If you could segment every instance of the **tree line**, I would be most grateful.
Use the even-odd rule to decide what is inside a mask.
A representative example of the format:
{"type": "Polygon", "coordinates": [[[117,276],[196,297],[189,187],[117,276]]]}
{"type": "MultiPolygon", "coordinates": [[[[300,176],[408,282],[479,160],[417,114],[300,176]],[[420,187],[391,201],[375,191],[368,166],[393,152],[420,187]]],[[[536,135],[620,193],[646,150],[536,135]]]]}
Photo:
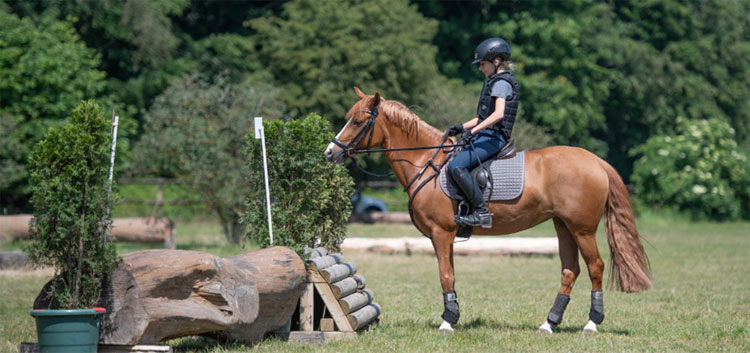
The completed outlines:
{"type": "MultiPolygon", "coordinates": [[[[343,125],[345,112],[355,101],[351,86],[403,102],[430,124],[442,129],[472,117],[484,77],[471,63],[475,46],[486,37],[499,36],[509,41],[523,100],[514,136],[525,149],[561,144],[585,147],[609,161],[635,188],[638,199],[649,205],[689,210],[716,218],[750,217],[750,178],[746,162],[750,151],[750,18],[750,0],[657,0],[638,2],[575,0],[561,2],[540,0],[518,1],[485,0],[476,2],[384,0],[370,1],[315,1],[311,0],[230,2],[217,0],[0,1],[0,203],[10,211],[27,209],[30,189],[25,167],[29,152],[49,127],[59,126],[81,100],[91,98],[122,116],[117,172],[130,175],[156,175],[186,178],[185,173],[197,173],[174,146],[181,143],[221,161],[236,152],[253,115],[290,121],[318,112],[336,128],[343,125]],[[678,189],[652,180],[655,175],[692,181],[678,189]],[[172,122],[185,120],[193,135],[179,134],[172,122]],[[680,159],[676,162],[651,167],[656,156],[680,159]],[[688,127],[715,126],[696,138],[688,127]],[[200,133],[207,127],[222,126],[216,135],[200,133]],[[706,177],[706,157],[717,170],[706,177]],[[705,154],[683,153],[694,148],[709,150],[705,154]],[[653,142],[677,141],[682,136],[686,145],[653,142]]],[[[367,162],[375,168],[386,168],[376,159],[367,162]]]]}

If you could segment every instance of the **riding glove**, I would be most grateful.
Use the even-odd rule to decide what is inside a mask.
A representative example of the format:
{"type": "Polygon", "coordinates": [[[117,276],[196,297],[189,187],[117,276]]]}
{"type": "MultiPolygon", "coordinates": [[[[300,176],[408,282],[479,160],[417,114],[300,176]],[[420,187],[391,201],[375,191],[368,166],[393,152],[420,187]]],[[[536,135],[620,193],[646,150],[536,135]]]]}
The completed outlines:
{"type": "Polygon", "coordinates": [[[447,132],[448,136],[455,136],[464,132],[465,130],[462,124],[457,124],[448,128],[447,132]]]}

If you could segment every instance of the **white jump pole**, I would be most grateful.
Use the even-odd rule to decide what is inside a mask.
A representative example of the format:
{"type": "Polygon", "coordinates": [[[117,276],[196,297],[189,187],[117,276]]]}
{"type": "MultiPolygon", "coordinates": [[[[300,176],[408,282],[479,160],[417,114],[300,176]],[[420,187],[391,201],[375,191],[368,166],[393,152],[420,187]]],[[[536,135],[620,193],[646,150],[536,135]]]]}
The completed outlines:
{"type": "MultiPolygon", "coordinates": [[[[113,128],[112,132],[113,140],[111,150],[109,177],[107,204],[105,212],[106,216],[109,216],[110,212],[112,187],[113,179],[113,170],[114,166],[115,156],[117,137],[118,126],[119,120],[119,116],[115,115],[113,111],[114,117],[112,127],[113,128]]],[[[107,231],[108,227],[105,227],[104,231],[103,240],[103,247],[106,247],[107,231]]]]}
{"type": "Polygon", "coordinates": [[[267,160],[265,139],[263,126],[262,121],[262,117],[255,117],[254,123],[255,131],[255,139],[261,139],[262,147],[265,186],[266,194],[267,208],[268,226],[270,238],[270,246],[273,247],[273,240],[272,225],[271,210],[270,195],[269,180],[267,166],[267,160]]]}

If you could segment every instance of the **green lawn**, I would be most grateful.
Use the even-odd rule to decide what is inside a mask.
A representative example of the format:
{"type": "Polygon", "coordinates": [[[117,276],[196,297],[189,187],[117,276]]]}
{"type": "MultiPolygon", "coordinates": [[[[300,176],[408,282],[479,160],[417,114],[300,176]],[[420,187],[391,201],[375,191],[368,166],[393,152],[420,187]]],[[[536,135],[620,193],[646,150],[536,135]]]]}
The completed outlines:
{"type": "MultiPolygon", "coordinates": [[[[361,352],[403,352],[568,351],[688,351],[703,352],[727,351],[750,352],[750,223],[719,223],[697,222],[646,215],[639,218],[639,225],[652,266],[653,289],[634,295],[605,290],[605,319],[598,334],[584,335],[580,332],[588,317],[590,282],[584,272],[574,290],[564,320],[556,334],[549,336],[536,334],[536,330],[546,317],[559,285],[559,261],[557,257],[464,256],[455,258],[457,285],[462,317],[454,335],[437,334],[442,308],[442,299],[435,258],[427,255],[382,255],[366,253],[345,253],[346,261],[354,261],[384,311],[379,324],[352,341],[331,343],[323,347],[292,344],[270,339],[251,347],[236,343],[221,345],[209,339],[182,339],[169,342],[177,352],[308,352],[312,351],[361,352]]],[[[49,273],[0,272],[0,294],[4,299],[0,304],[3,319],[0,323],[0,352],[16,352],[20,341],[35,341],[34,323],[28,313],[33,300],[49,273]]],[[[250,250],[226,245],[219,227],[210,223],[178,223],[178,248],[205,251],[224,256],[250,250]]],[[[408,234],[419,236],[408,226],[350,225],[349,236],[408,234]]],[[[528,236],[553,236],[553,228],[546,224],[524,234],[528,236]]],[[[598,241],[606,262],[609,252],[601,228],[598,241]]],[[[135,250],[138,246],[120,244],[120,252],[135,250]]],[[[18,246],[4,243],[4,249],[18,246]]]]}

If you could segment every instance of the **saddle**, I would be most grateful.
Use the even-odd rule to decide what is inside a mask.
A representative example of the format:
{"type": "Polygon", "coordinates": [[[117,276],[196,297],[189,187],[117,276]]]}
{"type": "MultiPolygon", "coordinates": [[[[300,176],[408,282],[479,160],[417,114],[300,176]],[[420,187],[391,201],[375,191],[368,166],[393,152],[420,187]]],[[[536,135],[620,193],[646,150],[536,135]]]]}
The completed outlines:
{"type": "Polygon", "coordinates": [[[470,173],[475,182],[483,193],[484,193],[487,187],[492,187],[492,175],[489,170],[488,167],[493,161],[512,158],[516,156],[517,152],[514,139],[510,139],[498,152],[470,171],[470,173]]]}
{"type": "MultiPolygon", "coordinates": [[[[503,146],[500,151],[471,170],[470,173],[482,192],[484,201],[511,200],[520,196],[523,190],[524,181],[525,151],[517,152],[514,140],[512,139],[503,146]]],[[[447,162],[440,174],[439,180],[442,190],[449,198],[459,201],[458,215],[467,215],[472,211],[462,194],[447,174],[447,162]]],[[[468,238],[473,228],[460,226],[458,236],[468,238]]],[[[454,155],[461,152],[457,151],[454,155]]]]}

